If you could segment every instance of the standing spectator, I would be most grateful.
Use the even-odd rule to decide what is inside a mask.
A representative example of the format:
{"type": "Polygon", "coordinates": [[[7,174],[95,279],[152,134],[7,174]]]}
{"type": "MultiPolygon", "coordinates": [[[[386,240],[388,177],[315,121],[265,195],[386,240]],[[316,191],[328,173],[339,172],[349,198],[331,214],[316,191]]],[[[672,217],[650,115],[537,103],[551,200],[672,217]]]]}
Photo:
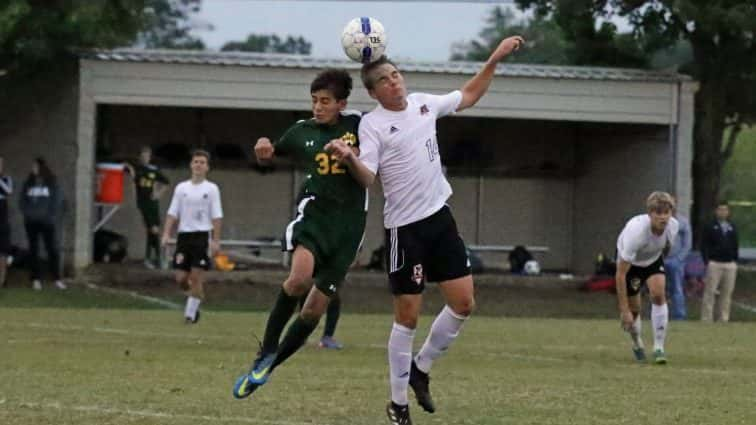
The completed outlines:
{"type": "Polygon", "coordinates": [[[733,224],[729,222],[730,210],[728,204],[723,201],[718,204],[715,211],[716,219],[705,227],[701,247],[702,255],[707,267],[702,305],[701,320],[710,323],[713,319],[713,311],[715,298],[718,292],[719,298],[718,305],[719,319],[723,322],[729,322],[731,299],[736,280],[738,253],[738,239],[736,230],[733,224]]]}
{"type": "Polygon", "coordinates": [[[65,290],[66,286],[61,279],[60,266],[60,249],[57,236],[57,230],[62,218],[63,195],[55,177],[43,157],[38,157],[33,162],[31,172],[25,182],[20,197],[20,206],[24,219],[28,240],[32,285],[35,290],[42,290],[41,275],[38,252],[38,244],[40,236],[44,242],[47,253],[49,271],[53,278],[58,289],[65,290]]]}
{"type": "Polygon", "coordinates": [[[159,213],[159,199],[168,187],[169,181],[156,165],[151,164],[152,152],[150,146],[143,146],[140,151],[140,162],[135,167],[128,164],[125,164],[135,183],[137,206],[142,215],[146,231],[145,267],[152,269],[161,266],[161,253],[159,235],[160,220],[159,213]]]}
{"type": "Polygon", "coordinates": [[[13,191],[13,182],[10,176],[4,174],[3,158],[0,156],[0,288],[5,287],[7,264],[7,257],[10,253],[10,228],[8,216],[8,199],[13,191]]]}
{"type": "Polygon", "coordinates": [[[690,251],[692,244],[692,234],[689,222],[685,217],[676,212],[675,217],[679,224],[678,236],[672,244],[670,251],[665,259],[664,264],[666,273],[668,298],[672,301],[672,307],[670,317],[673,320],[685,320],[687,316],[685,295],[684,288],[685,261],[690,251]]]}

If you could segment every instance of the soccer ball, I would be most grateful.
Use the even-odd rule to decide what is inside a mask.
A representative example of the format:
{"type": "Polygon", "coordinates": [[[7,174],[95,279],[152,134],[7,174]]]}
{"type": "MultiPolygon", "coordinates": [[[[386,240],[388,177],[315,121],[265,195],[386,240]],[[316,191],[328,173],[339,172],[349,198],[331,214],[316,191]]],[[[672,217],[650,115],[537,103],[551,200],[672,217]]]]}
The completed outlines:
{"type": "Polygon", "coordinates": [[[387,40],[383,25],[374,18],[366,17],[352,19],[345,27],[342,32],[341,38],[342,46],[347,56],[352,60],[363,63],[369,63],[378,59],[384,54],[387,44],[387,40]]]}
{"type": "Polygon", "coordinates": [[[524,273],[527,275],[537,275],[541,272],[539,263],[538,262],[534,260],[530,260],[525,263],[524,268],[524,273]]]}

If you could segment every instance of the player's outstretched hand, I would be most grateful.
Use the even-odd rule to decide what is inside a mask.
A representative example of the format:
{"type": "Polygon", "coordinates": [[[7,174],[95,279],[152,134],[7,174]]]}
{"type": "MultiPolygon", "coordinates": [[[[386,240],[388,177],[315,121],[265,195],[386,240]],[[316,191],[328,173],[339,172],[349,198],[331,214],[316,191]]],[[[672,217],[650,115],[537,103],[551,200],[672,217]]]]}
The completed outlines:
{"type": "Polygon", "coordinates": [[[524,38],[520,36],[514,36],[503,39],[500,43],[490,56],[490,60],[497,63],[513,52],[518,50],[525,42],[524,38]]]}
{"type": "Polygon", "coordinates": [[[269,161],[273,158],[274,148],[270,140],[266,137],[260,137],[257,141],[254,147],[255,154],[258,161],[269,161]]]}
{"type": "Polygon", "coordinates": [[[324,150],[330,154],[331,154],[332,158],[342,163],[347,162],[354,153],[351,147],[345,143],[342,139],[334,139],[324,146],[324,150]]]}

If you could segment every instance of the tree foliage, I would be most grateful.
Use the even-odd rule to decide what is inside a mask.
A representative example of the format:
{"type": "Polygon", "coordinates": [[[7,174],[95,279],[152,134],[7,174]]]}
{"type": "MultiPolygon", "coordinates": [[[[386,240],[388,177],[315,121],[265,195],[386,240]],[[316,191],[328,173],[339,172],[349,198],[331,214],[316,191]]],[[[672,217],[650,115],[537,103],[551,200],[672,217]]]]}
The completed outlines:
{"type": "Polygon", "coordinates": [[[76,49],[97,48],[110,48],[133,45],[139,43],[147,47],[174,48],[201,47],[200,42],[190,36],[188,18],[190,14],[198,11],[200,0],[5,0],[0,7],[0,68],[9,73],[28,74],[51,68],[62,60],[73,58],[72,52],[76,49]]]}
{"type": "MultiPolygon", "coordinates": [[[[612,49],[604,32],[606,21],[616,14],[627,19],[633,29],[631,36],[635,43],[648,53],[688,45],[692,55],[680,55],[680,59],[690,58],[690,62],[678,64],[682,71],[690,74],[700,85],[695,104],[693,179],[693,222],[696,230],[707,220],[715,206],[719,193],[722,165],[732,153],[737,135],[743,127],[756,123],[756,2],[748,0],[515,0],[520,7],[534,11],[536,16],[549,17],[555,20],[581,53],[579,63],[587,65],[620,64],[606,61],[612,49]]],[[[696,237],[701,231],[694,231],[696,237]]]]}
{"type": "Polygon", "coordinates": [[[222,46],[221,51],[265,52],[266,53],[282,53],[308,55],[311,54],[312,44],[301,36],[299,37],[287,36],[284,40],[275,34],[265,35],[250,34],[245,41],[234,41],[228,42],[222,46]]]}

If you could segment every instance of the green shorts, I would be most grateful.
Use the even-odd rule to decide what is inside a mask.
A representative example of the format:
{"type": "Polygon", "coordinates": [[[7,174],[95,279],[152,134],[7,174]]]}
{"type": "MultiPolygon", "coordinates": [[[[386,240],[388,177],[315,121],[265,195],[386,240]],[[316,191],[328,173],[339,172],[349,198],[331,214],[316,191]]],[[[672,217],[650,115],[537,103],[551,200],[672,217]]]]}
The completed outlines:
{"type": "Polygon", "coordinates": [[[293,251],[297,245],[302,245],[312,252],[315,260],[315,264],[313,276],[316,287],[328,296],[332,296],[341,285],[349,268],[354,261],[364,234],[366,219],[366,212],[357,210],[344,211],[341,205],[324,200],[317,199],[312,195],[302,199],[299,203],[295,219],[287,226],[284,238],[284,250],[293,251]]]}
{"type": "Polygon", "coordinates": [[[151,201],[149,202],[142,202],[137,204],[138,208],[142,214],[143,220],[145,225],[148,229],[154,226],[160,227],[159,202],[155,201],[151,201]]]}

